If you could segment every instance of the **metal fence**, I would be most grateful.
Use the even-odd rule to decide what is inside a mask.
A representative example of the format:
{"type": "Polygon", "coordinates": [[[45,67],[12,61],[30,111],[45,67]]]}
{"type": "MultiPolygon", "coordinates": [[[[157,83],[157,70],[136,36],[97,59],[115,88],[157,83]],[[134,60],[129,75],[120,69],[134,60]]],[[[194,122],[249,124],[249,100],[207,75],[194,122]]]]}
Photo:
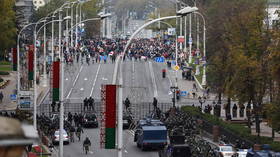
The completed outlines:
{"type": "MultiPolygon", "coordinates": [[[[151,113],[154,109],[153,103],[151,102],[145,102],[141,103],[132,103],[131,105],[131,109],[130,109],[136,121],[137,120],[138,120],[146,117],[151,114],[151,113]]],[[[70,102],[65,102],[64,105],[64,113],[69,113],[67,112],[76,113],[82,113],[90,111],[89,109],[84,108],[84,107],[83,103],[79,102],[74,103],[70,102]]],[[[52,104],[41,104],[38,108],[38,113],[39,115],[43,114],[51,116],[50,115],[55,113],[59,113],[59,112],[57,104],[54,109],[54,111],[51,105],[52,104]]],[[[172,107],[172,103],[158,103],[157,106],[162,112],[166,112],[167,111],[172,107]]],[[[101,110],[101,103],[102,102],[98,101],[94,103],[94,112],[98,115],[96,116],[100,116],[101,110]]]]}

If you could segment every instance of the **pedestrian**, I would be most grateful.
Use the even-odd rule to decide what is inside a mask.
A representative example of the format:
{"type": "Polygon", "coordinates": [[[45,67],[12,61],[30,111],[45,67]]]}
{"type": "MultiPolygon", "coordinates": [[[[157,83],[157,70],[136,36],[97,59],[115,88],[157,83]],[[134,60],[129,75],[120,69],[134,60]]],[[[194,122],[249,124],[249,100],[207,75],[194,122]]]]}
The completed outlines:
{"type": "Polygon", "coordinates": [[[58,102],[57,105],[57,112],[59,112],[60,108],[60,102],[58,102]]]}
{"type": "Polygon", "coordinates": [[[52,110],[52,112],[55,112],[55,108],[56,102],[54,100],[51,104],[52,110]]]}
{"type": "Polygon", "coordinates": [[[72,116],[71,112],[68,112],[68,120],[71,125],[72,125],[73,116],[72,116]]]}
{"type": "Polygon", "coordinates": [[[88,110],[88,99],[86,97],[83,102],[84,104],[84,111],[87,110],[88,110]]]}
{"type": "Polygon", "coordinates": [[[94,111],[94,100],[91,96],[88,101],[89,109],[90,110],[94,111]]]}
{"type": "Polygon", "coordinates": [[[78,125],[78,116],[76,112],[74,115],[74,121],[76,128],[78,125]]]}
{"type": "Polygon", "coordinates": [[[130,106],[130,102],[128,98],[128,96],[125,100],[124,104],[125,104],[126,109],[127,111],[130,106]]]}
{"type": "Polygon", "coordinates": [[[154,110],[158,109],[157,108],[157,105],[158,101],[157,101],[156,97],[153,98],[153,102],[154,110]]]}
{"type": "Polygon", "coordinates": [[[0,103],[2,103],[4,96],[1,90],[0,95],[0,103]]]}

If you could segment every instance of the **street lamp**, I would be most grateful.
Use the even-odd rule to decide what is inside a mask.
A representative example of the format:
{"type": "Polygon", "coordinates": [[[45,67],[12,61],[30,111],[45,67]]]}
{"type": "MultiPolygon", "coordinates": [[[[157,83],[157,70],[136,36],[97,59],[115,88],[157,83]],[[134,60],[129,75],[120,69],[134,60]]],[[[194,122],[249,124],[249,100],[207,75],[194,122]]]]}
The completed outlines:
{"type": "MultiPolygon", "coordinates": [[[[122,139],[123,137],[122,132],[123,132],[122,128],[123,126],[122,121],[123,115],[123,106],[122,102],[123,92],[123,84],[122,71],[122,67],[123,59],[121,59],[120,67],[119,72],[120,70],[119,79],[119,92],[118,113],[118,153],[118,157],[122,157],[122,151],[123,143],[122,139]]],[[[196,8],[191,7],[187,7],[178,11],[176,16],[172,16],[162,17],[157,19],[151,20],[153,21],[148,22],[136,30],[131,36],[126,45],[124,50],[123,54],[124,56],[132,40],[141,30],[150,25],[156,22],[163,20],[172,19],[184,16],[188,14],[197,10],[199,10],[195,7],[196,8]]],[[[117,77],[116,72],[117,72],[117,68],[116,67],[114,71],[113,84],[116,84],[117,77]]],[[[116,65],[120,64],[119,63],[119,60],[118,58],[116,65]]]]}
{"type": "Polygon", "coordinates": [[[20,89],[20,53],[19,55],[20,51],[20,45],[19,47],[20,43],[20,40],[21,34],[27,27],[37,24],[35,23],[31,23],[26,25],[19,31],[17,38],[17,68],[18,72],[17,75],[18,73],[17,78],[17,93],[19,97],[20,89]]]}
{"type": "Polygon", "coordinates": [[[201,13],[197,12],[195,12],[193,13],[200,15],[203,20],[203,26],[204,24],[203,29],[203,54],[204,52],[203,57],[204,64],[203,66],[203,70],[202,85],[205,86],[206,86],[206,62],[207,64],[206,55],[206,21],[204,17],[201,13]]]}

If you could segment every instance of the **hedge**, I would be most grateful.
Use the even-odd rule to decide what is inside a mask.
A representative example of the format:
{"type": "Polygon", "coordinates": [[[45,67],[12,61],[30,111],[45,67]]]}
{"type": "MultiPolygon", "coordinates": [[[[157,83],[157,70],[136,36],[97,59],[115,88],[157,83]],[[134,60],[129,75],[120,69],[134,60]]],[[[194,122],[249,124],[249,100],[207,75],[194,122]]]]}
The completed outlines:
{"type": "Polygon", "coordinates": [[[1,71],[0,70],[0,75],[9,75],[9,72],[1,71]]]}
{"type": "Polygon", "coordinates": [[[224,129],[228,130],[245,139],[254,143],[259,140],[260,142],[260,144],[269,144],[274,151],[280,152],[280,142],[276,142],[270,137],[260,137],[253,135],[251,135],[250,130],[250,129],[240,124],[234,124],[226,122],[213,115],[207,114],[202,113],[198,108],[190,106],[186,106],[182,107],[182,110],[196,117],[200,117],[201,119],[205,120],[214,125],[217,125],[224,128],[224,129]]]}
{"type": "Polygon", "coordinates": [[[0,82],[3,82],[4,81],[1,77],[0,80],[0,82]]]}

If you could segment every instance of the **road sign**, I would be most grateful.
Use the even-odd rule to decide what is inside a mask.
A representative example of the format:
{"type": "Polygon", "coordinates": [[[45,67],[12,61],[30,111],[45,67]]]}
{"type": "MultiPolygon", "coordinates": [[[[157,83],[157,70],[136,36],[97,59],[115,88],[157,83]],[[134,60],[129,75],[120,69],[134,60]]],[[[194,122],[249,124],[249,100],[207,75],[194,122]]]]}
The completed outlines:
{"type": "Polygon", "coordinates": [[[157,57],[156,56],[155,61],[160,63],[165,62],[165,61],[164,57],[157,57]]]}
{"type": "Polygon", "coordinates": [[[187,93],[189,92],[185,91],[181,91],[180,95],[183,96],[187,96],[187,93]]]}
{"type": "Polygon", "coordinates": [[[189,42],[187,43],[192,44],[192,38],[190,36],[189,41],[189,42]]]}
{"type": "Polygon", "coordinates": [[[176,33],[176,32],[175,28],[168,28],[168,35],[175,35],[176,33]]]}
{"type": "Polygon", "coordinates": [[[11,94],[10,97],[11,101],[15,101],[17,99],[17,95],[15,94],[11,94]]]}
{"type": "Polygon", "coordinates": [[[184,36],[178,36],[177,42],[178,41],[179,43],[183,43],[185,41],[184,36]]]}
{"type": "Polygon", "coordinates": [[[174,69],[177,71],[181,68],[177,65],[173,67],[175,68],[174,69]]]}

